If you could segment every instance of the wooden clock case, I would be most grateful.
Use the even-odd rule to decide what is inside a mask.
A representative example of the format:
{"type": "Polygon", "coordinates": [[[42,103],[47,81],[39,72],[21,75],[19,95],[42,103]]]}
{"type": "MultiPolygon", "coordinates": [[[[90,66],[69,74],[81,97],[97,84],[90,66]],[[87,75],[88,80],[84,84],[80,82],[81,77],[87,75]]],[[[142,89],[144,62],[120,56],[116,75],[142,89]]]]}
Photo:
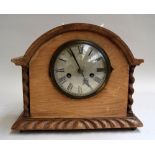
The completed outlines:
{"type": "Polygon", "coordinates": [[[132,109],[133,100],[132,95],[134,91],[133,86],[134,80],[133,73],[136,66],[141,64],[144,60],[140,59],[135,59],[127,45],[114,33],[102,27],[90,24],[80,23],[74,23],[72,24],[62,25],[47,32],[37,39],[28,49],[23,57],[16,58],[12,59],[12,62],[22,67],[23,94],[24,110],[12,127],[13,130],[23,131],[34,130],[71,130],[94,129],[117,128],[133,128],[142,127],[141,121],[133,114],[132,109]],[[104,89],[94,96],[84,99],[73,99],[66,96],[59,92],[52,83],[49,74],[49,66],[51,58],[56,49],[64,43],[73,40],[84,40],[93,42],[103,48],[110,60],[113,69],[109,79],[104,89]]]}

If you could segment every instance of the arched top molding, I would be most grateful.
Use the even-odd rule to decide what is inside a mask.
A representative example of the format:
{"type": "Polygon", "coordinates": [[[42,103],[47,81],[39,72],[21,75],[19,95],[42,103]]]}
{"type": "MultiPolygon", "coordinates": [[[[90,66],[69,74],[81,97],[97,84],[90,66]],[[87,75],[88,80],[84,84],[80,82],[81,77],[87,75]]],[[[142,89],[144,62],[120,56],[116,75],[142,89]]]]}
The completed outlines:
{"type": "Polygon", "coordinates": [[[40,46],[41,46],[54,37],[61,34],[74,31],[82,31],[93,32],[108,38],[110,40],[114,43],[119,47],[126,58],[127,61],[130,66],[134,66],[139,65],[145,61],[142,59],[135,59],[132,53],[124,41],[117,35],[113,32],[107,29],[96,25],[84,23],[71,23],[73,24],[68,24],[59,26],[47,32],[42,35],[36,40],[33,42],[24,55],[24,56],[12,59],[12,62],[16,64],[17,65],[28,67],[31,59],[40,46]]]}

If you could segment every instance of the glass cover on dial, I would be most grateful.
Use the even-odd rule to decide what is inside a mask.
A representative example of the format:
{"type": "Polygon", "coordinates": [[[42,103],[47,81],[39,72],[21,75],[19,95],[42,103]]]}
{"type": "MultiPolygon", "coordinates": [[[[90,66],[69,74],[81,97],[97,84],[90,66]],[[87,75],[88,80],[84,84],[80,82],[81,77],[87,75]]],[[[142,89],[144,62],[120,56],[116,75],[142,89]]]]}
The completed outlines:
{"type": "Polygon", "coordinates": [[[110,73],[111,67],[110,62],[107,56],[103,50],[98,46],[95,44],[91,42],[83,41],[72,41],[61,46],[55,53],[51,60],[50,71],[51,77],[54,82],[59,89],[60,90],[65,94],[71,97],[76,98],[81,98],[91,96],[95,94],[105,85],[108,79],[110,73]]]}

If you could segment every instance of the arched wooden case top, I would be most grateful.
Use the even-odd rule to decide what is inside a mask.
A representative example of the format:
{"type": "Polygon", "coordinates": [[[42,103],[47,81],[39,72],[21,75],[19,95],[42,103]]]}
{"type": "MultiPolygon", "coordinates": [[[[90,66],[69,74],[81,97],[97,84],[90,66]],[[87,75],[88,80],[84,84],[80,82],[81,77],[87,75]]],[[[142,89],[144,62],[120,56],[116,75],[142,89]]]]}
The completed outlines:
{"type": "Polygon", "coordinates": [[[102,27],[90,24],[77,23],[60,26],[51,30],[44,34],[32,44],[23,57],[12,59],[13,62],[17,65],[21,65],[23,73],[23,84],[24,106],[24,112],[19,118],[13,126],[12,129],[17,130],[61,130],[84,129],[92,129],[115,128],[134,128],[142,126],[142,124],[133,113],[131,107],[133,101],[132,97],[133,91],[133,81],[134,83],[133,73],[135,66],[140,64],[144,61],[141,59],[135,59],[127,45],[114,33],[102,27]],[[88,98],[80,99],[74,99],[67,96],[60,92],[51,81],[51,78],[49,74],[49,69],[52,57],[59,47],[68,42],[74,41],[75,40],[84,40],[95,44],[104,50],[110,61],[111,66],[113,69],[105,86],[99,93],[88,98]]]}

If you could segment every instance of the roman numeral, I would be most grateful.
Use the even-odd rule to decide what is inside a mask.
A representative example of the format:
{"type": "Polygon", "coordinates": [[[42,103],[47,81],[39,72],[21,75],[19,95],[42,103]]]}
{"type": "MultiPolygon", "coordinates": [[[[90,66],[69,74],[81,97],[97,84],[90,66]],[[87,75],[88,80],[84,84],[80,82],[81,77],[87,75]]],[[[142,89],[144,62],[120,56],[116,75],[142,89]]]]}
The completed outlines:
{"type": "Polygon", "coordinates": [[[59,68],[61,69],[56,69],[56,72],[64,72],[64,68],[59,68]]]}
{"type": "Polygon", "coordinates": [[[70,82],[67,88],[68,91],[71,91],[73,87],[73,84],[71,83],[70,82]]]}
{"type": "Polygon", "coordinates": [[[100,57],[95,60],[98,61],[102,60],[102,57],[100,57]]]}
{"type": "Polygon", "coordinates": [[[88,55],[89,57],[91,53],[92,53],[93,49],[91,49],[88,55]]]}
{"type": "Polygon", "coordinates": [[[67,51],[71,57],[72,55],[73,57],[72,52],[73,52],[71,48],[68,48],[67,51]]]}
{"type": "Polygon", "coordinates": [[[59,77],[58,82],[62,84],[66,82],[66,76],[64,76],[60,78],[59,77]]]}
{"type": "Polygon", "coordinates": [[[60,58],[58,59],[64,62],[66,62],[66,60],[60,58]]]}
{"type": "Polygon", "coordinates": [[[78,49],[80,54],[83,54],[83,46],[82,45],[80,46],[79,44],[78,49]]]}
{"type": "Polygon", "coordinates": [[[78,88],[78,94],[82,94],[82,89],[79,85],[78,88]]]}
{"type": "Polygon", "coordinates": [[[95,76],[94,79],[96,82],[100,84],[102,82],[102,78],[101,80],[100,78],[95,76]]]}
{"type": "Polygon", "coordinates": [[[97,72],[104,72],[104,68],[97,68],[97,72]]]}

